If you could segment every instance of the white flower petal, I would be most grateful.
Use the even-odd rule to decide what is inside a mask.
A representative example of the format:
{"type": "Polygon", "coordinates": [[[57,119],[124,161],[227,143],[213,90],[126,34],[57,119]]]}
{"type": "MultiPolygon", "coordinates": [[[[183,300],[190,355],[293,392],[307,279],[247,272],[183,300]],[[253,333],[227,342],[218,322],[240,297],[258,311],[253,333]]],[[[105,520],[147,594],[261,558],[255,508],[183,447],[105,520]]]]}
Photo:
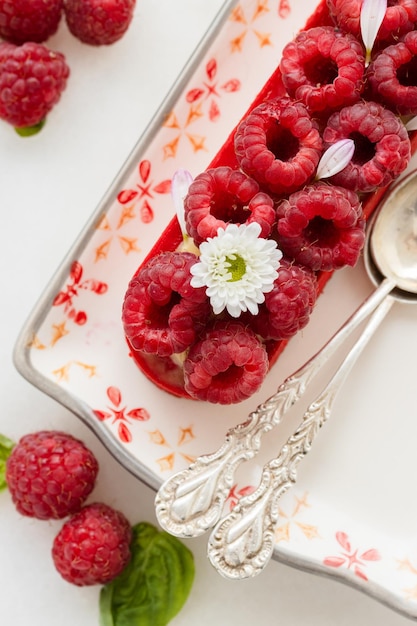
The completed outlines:
{"type": "Polygon", "coordinates": [[[387,0],[363,0],[360,17],[361,35],[366,51],[366,65],[369,64],[373,47],[380,27],[385,15],[387,8],[387,0]]]}
{"type": "Polygon", "coordinates": [[[417,116],[416,116],[412,118],[405,124],[405,128],[408,130],[406,131],[413,131],[417,130],[417,116]]]}
{"type": "Polygon", "coordinates": [[[264,301],[264,293],[272,290],[274,282],[278,275],[278,269],[282,255],[275,241],[260,238],[261,226],[255,222],[248,225],[241,225],[231,224],[224,228],[219,228],[217,236],[209,239],[201,244],[199,261],[191,267],[191,286],[206,286],[206,294],[209,298],[215,315],[220,313],[226,308],[231,317],[237,317],[243,312],[248,310],[255,315],[258,311],[258,305],[264,301]]]}
{"type": "Polygon", "coordinates": [[[183,235],[187,236],[185,221],[184,200],[188,192],[189,187],[193,180],[191,173],[184,169],[179,169],[173,175],[171,183],[171,190],[174,206],[179,224],[183,235]]]}
{"type": "Polygon", "coordinates": [[[338,141],[331,145],[323,154],[319,162],[316,175],[317,180],[330,177],[338,173],[344,169],[351,160],[355,150],[354,140],[346,138],[338,141]]]}

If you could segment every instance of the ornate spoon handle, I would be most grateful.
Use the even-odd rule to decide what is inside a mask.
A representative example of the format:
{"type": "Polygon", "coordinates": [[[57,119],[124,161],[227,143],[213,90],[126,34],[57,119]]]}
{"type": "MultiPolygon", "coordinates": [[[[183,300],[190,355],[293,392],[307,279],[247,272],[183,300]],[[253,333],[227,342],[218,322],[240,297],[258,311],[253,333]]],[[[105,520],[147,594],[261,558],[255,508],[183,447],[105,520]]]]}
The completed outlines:
{"type": "Polygon", "coordinates": [[[260,449],[262,435],[278,425],[289,408],[302,397],[311,380],[349,335],[380,303],[395,285],[391,280],[386,279],[357,310],[316,355],[281,384],[276,393],[249,415],[247,420],[229,430],[221,447],[214,453],[198,457],[188,468],[172,476],[162,485],[157,494],[155,502],[156,515],[162,528],[179,537],[197,537],[213,527],[222,516],[225,502],[234,483],[234,474],[241,463],[254,457],[260,449]]]}
{"type": "Polygon", "coordinates": [[[323,391],[309,407],[297,429],[288,439],[277,456],[264,466],[260,483],[255,492],[241,498],[231,512],[217,523],[209,539],[208,552],[209,559],[217,570],[227,578],[240,579],[252,577],[261,572],[271,558],[275,544],[275,528],[278,521],[278,500],[297,480],[297,465],[309,452],[314,440],[324,423],[328,420],[336,394],[365,346],[385,316],[394,301],[392,297],[387,296],[374,313],[357,341],[339,368],[323,391]]]}

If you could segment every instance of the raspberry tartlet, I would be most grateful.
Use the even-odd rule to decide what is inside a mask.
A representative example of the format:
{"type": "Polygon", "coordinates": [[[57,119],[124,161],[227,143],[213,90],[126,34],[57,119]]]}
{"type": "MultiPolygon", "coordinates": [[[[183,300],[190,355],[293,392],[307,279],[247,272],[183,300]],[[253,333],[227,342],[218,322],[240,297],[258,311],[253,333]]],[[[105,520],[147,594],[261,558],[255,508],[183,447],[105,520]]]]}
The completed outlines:
{"type": "Polygon", "coordinates": [[[355,265],[364,246],[366,221],[384,195],[385,188],[407,168],[416,141],[407,129],[398,102],[392,103],[383,83],[388,71],[397,75],[408,95],[406,112],[414,115],[412,70],[404,77],[407,68],[414,68],[414,46],[416,30],[415,2],[400,0],[388,8],[374,0],[322,0],[302,31],[283,49],[282,59],[241,120],[207,168],[196,175],[184,195],[172,180],[173,194],[180,208],[127,286],[121,314],[130,355],[145,375],[159,387],[179,397],[222,404],[240,403],[259,390],[270,368],[281,354],[288,340],[307,325],[321,290],[336,269],[355,265]],[[355,28],[362,12],[367,15],[377,6],[379,28],[355,28]],[[184,338],[171,352],[178,333],[184,338]],[[152,274],[158,277],[152,288],[148,277],[152,274]],[[166,298],[156,301],[164,287],[166,298]],[[170,279],[179,272],[182,278],[170,279]]]}

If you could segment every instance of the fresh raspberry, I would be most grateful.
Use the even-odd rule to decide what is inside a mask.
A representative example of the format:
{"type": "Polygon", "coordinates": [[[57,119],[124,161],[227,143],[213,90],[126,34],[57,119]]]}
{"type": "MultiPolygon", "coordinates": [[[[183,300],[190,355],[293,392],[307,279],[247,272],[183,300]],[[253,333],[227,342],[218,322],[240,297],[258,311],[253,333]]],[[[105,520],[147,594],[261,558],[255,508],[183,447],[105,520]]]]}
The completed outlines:
{"type": "Polygon", "coordinates": [[[22,437],[16,445],[6,463],[6,480],[14,503],[21,514],[40,519],[60,519],[79,510],[94,487],[98,471],[98,463],[94,455],[82,442],[68,434],[58,431],[40,431],[22,437]]]}
{"type": "Polygon", "coordinates": [[[355,149],[352,159],[342,171],[330,178],[334,184],[359,192],[368,192],[387,185],[395,179],[407,166],[411,156],[411,148],[408,134],[403,123],[395,114],[378,103],[361,101],[332,114],[329,119],[323,133],[323,138],[326,149],[339,140],[349,138],[355,141],[355,149]]]}
{"type": "Polygon", "coordinates": [[[183,352],[194,342],[199,331],[205,324],[210,311],[209,302],[204,288],[193,288],[190,284],[191,279],[190,268],[199,260],[194,254],[186,252],[164,252],[148,261],[130,281],[123,304],[122,317],[126,337],[134,349],[164,357],[183,352]]]}
{"type": "Polygon", "coordinates": [[[363,88],[363,78],[365,67],[365,60],[363,48],[353,35],[343,33],[332,27],[316,27],[300,32],[293,40],[284,47],[280,67],[283,82],[289,95],[295,99],[303,102],[310,111],[318,112],[338,109],[342,106],[358,101],[363,88]]]}
{"type": "Polygon", "coordinates": [[[28,41],[39,43],[45,41],[57,31],[62,16],[63,4],[63,0],[15,0],[0,0],[0,37],[12,43],[19,45],[28,41]]]}
{"type": "Polygon", "coordinates": [[[185,216],[187,231],[197,245],[209,237],[215,237],[219,227],[225,228],[228,223],[234,223],[238,224],[256,222],[261,226],[261,237],[268,237],[275,221],[275,212],[273,200],[266,194],[259,191],[259,184],[242,172],[226,166],[209,169],[197,176],[190,186],[184,202],[185,216]]]}
{"type": "MultiPolygon", "coordinates": [[[[396,0],[394,1],[389,1],[384,18],[377,35],[377,41],[395,41],[400,36],[414,29],[417,22],[417,5],[415,0],[396,0]]],[[[334,20],[341,30],[351,33],[359,39],[361,38],[360,16],[363,0],[327,0],[329,10],[334,20]]]]}
{"type": "Polygon", "coordinates": [[[322,151],[322,141],[315,122],[311,118],[307,108],[300,102],[296,102],[289,98],[284,97],[265,102],[254,108],[238,126],[234,141],[236,155],[242,169],[268,191],[274,194],[290,193],[308,182],[314,174],[322,151]]]}
{"type": "Polygon", "coordinates": [[[69,68],[66,63],[64,55],[58,52],[53,52],[40,43],[27,42],[19,46],[9,43],[0,43],[0,118],[10,123],[18,129],[36,126],[43,123],[47,115],[59,100],[64,89],[69,75],[69,68]]]}
{"type": "Polygon", "coordinates": [[[417,115],[417,30],[406,34],[401,42],[387,47],[376,56],[369,66],[366,74],[373,98],[398,114],[403,115],[417,115]]]}
{"type": "Polygon", "coordinates": [[[54,539],[52,550],[52,557],[56,568],[65,580],[78,586],[105,584],[112,580],[125,568],[131,558],[130,545],[132,537],[132,530],[128,521],[122,513],[103,503],[94,503],[84,507],[67,521],[54,539]]]}
{"type": "Polygon", "coordinates": [[[361,203],[356,193],[344,188],[317,182],[291,195],[277,206],[277,225],[279,246],[288,257],[294,258],[297,263],[304,265],[315,271],[330,271],[347,265],[354,266],[363,247],[365,237],[361,203]]]}
{"type": "Polygon", "coordinates": [[[314,272],[307,268],[296,264],[292,261],[285,257],[281,259],[278,277],[275,282],[273,290],[265,295],[265,301],[260,307],[258,315],[254,316],[247,316],[245,319],[253,330],[267,340],[277,341],[290,338],[307,325],[317,298],[317,278],[314,272]]]}
{"type": "Polygon", "coordinates": [[[64,5],[65,18],[69,29],[72,34],[84,43],[96,46],[112,44],[120,39],[126,32],[132,20],[135,8],[136,0],[65,0],[64,5]]]}
{"type": "Polygon", "coordinates": [[[268,371],[268,357],[264,346],[252,331],[244,324],[239,322],[224,320],[216,323],[208,329],[202,339],[192,345],[184,364],[185,389],[192,398],[220,404],[229,404],[241,402],[249,397],[258,390],[268,371]]]}

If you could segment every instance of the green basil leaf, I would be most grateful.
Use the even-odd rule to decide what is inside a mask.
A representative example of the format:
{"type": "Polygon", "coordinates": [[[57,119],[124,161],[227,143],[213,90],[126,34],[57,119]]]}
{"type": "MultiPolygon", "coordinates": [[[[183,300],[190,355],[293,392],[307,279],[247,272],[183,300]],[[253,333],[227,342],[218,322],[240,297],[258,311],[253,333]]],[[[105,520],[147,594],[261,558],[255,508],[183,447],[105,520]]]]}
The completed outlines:
{"type": "Polygon", "coordinates": [[[14,442],[13,442],[2,434],[0,434],[0,491],[4,490],[7,486],[5,477],[6,467],[6,462],[11,453],[14,446],[14,442]]]}
{"type": "Polygon", "coordinates": [[[193,583],[195,570],[193,555],[187,547],[176,538],[146,522],[142,522],[133,527],[133,537],[131,546],[132,556],[128,565],[118,577],[102,588],[100,595],[100,626],[166,626],[169,622],[181,609],[187,599],[193,583]]]}

